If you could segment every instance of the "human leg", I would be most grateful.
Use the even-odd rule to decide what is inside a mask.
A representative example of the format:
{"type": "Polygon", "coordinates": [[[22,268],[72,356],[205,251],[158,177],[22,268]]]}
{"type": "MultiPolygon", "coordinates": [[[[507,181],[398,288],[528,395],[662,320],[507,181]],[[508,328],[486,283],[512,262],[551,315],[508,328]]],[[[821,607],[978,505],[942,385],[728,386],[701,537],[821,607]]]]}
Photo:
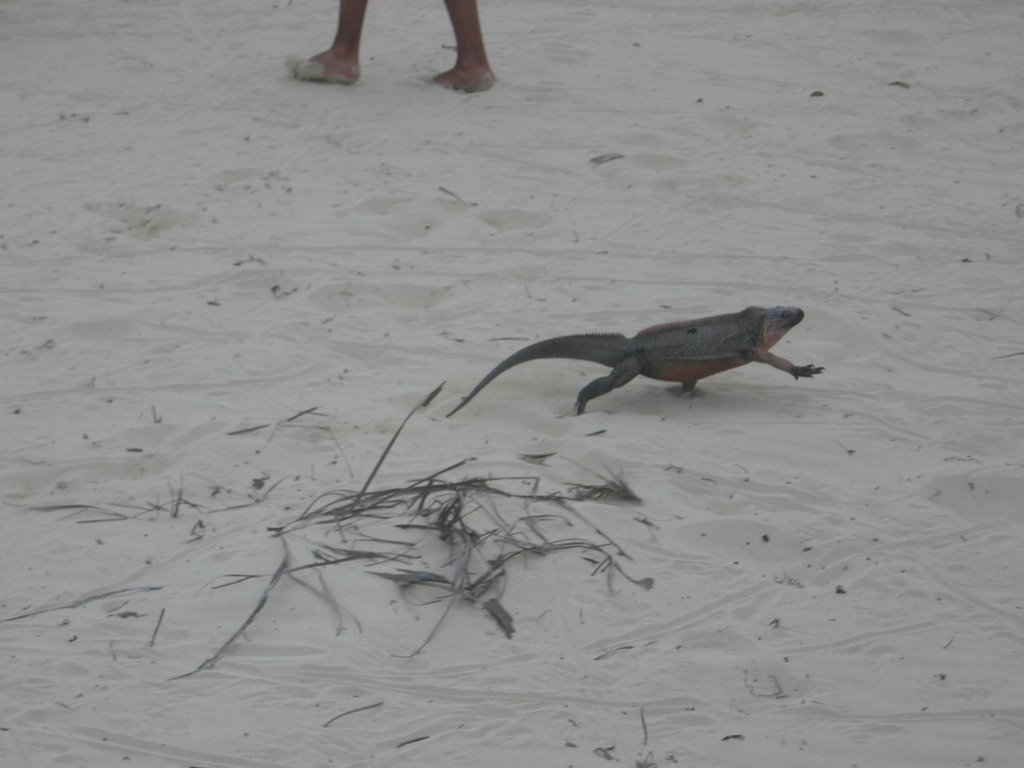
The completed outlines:
{"type": "Polygon", "coordinates": [[[330,82],[348,84],[356,82],[360,76],[359,59],[359,51],[361,36],[368,0],[340,0],[338,27],[334,41],[330,48],[312,57],[308,61],[294,60],[290,62],[294,75],[300,79],[319,80],[330,82]]]}
{"type": "Polygon", "coordinates": [[[446,6],[456,39],[457,57],[454,68],[434,76],[434,82],[453,89],[468,92],[482,91],[491,87],[496,79],[490,67],[485,50],[477,5],[477,0],[445,0],[446,6]]]}

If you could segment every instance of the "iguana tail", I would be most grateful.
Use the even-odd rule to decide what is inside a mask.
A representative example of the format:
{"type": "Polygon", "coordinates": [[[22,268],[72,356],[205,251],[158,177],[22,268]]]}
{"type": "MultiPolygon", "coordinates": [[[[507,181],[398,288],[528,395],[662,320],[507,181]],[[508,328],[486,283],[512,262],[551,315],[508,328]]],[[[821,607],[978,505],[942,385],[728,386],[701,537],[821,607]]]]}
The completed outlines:
{"type": "Polygon", "coordinates": [[[621,333],[594,333],[559,337],[537,342],[516,352],[500,363],[482,379],[457,407],[448,414],[449,418],[473,399],[491,381],[510,368],[529,361],[549,358],[585,360],[614,368],[628,356],[627,339],[621,333]]]}

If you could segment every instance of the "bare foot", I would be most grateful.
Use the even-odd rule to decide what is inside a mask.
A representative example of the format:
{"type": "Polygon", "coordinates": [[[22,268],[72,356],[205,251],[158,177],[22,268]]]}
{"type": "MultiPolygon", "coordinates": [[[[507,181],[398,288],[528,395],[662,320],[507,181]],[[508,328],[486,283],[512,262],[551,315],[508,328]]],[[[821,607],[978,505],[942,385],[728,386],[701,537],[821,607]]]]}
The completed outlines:
{"type": "Polygon", "coordinates": [[[469,93],[485,91],[492,87],[496,81],[496,77],[490,69],[485,67],[468,67],[464,68],[456,67],[432,77],[434,82],[444,87],[463,92],[469,93]]]}
{"type": "Polygon", "coordinates": [[[296,57],[288,57],[287,65],[296,79],[339,84],[353,84],[358,81],[360,74],[360,69],[357,58],[347,55],[332,48],[318,54],[306,60],[296,57]]]}

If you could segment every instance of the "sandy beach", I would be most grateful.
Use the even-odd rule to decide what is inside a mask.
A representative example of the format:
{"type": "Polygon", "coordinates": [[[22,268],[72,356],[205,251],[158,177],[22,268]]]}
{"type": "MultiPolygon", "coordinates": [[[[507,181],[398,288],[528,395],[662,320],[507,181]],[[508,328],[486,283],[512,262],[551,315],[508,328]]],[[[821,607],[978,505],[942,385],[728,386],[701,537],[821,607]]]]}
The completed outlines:
{"type": "Polygon", "coordinates": [[[11,768],[88,767],[310,768],[316,766],[627,766],[631,768],[1018,767],[1024,748],[1024,13],[1017,2],[882,2],[480,2],[496,86],[485,94],[456,94],[426,81],[453,63],[452,36],[442,2],[371,2],[363,43],[362,81],[350,87],[294,81],[284,59],[319,52],[334,34],[335,3],[5,1],[0,4],[0,144],[5,183],[0,228],[0,765],[11,768]],[[654,324],[740,310],[749,305],[801,307],[807,316],[773,351],[826,371],[804,380],[756,363],[702,381],[695,394],[641,377],[572,413],[577,390],[607,369],[583,361],[544,360],[508,370],[454,417],[444,417],[499,360],[540,338],[595,331],[634,332],[654,324]],[[418,508],[384,494],[436,475],[445,483],[418,508]],[[526,541],[477,595],[464,588],[526,541]],[[438,526],[453,497],[464,518],[438,526]],[[377,472],[388,440],[413,413],[377,472]]]}

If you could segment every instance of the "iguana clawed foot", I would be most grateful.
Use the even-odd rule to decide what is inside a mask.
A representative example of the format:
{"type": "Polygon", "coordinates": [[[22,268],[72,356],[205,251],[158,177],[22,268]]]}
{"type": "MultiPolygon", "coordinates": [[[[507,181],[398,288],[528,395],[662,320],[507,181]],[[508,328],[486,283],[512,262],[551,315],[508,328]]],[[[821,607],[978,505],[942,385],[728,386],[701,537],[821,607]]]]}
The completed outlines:
{"type": "Polygon", "coordinates": [[[811,377],[824,371],[824,367],[811,365],[794,367],[791,372],[795,379],[798,379],[802,377],[811,377]]]}

